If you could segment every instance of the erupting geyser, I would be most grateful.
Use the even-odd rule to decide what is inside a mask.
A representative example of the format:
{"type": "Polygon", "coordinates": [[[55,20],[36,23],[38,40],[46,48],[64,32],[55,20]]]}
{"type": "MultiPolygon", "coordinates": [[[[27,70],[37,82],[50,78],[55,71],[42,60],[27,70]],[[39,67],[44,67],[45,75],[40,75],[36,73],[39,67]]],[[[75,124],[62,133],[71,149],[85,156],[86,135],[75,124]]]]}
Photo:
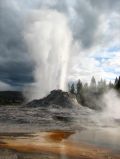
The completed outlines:
{"type": "Polygon", "coordinates": [[[45,95],[49,92],[54,89],[59,89],[66,90],[67,72],[68,64],[71,47],[72,37],[71,32],[68,26],[68,22],[67,19],[62,13],[48,9],[43,9],[40,11],[32,11],[27,18],[26,26],[25,29],[24,34],[26,45],[27,43],[29,53],[33,60],[35,64],[34,76],[35,82],[30,88],[29,90],[30,94],[29,95],[30,99],[43,97],[45,95]]]}

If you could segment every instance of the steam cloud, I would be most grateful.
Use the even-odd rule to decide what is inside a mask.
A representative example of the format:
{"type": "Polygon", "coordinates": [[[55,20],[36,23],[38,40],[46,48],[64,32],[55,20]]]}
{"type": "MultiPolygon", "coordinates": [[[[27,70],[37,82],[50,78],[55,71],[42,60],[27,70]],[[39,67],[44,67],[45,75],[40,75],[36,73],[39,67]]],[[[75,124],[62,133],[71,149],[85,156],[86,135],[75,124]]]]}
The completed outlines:
{"type": "Polygon", "coordinates": [[[104,112],[105,116],[110,117],[108,118],[120,119],[120,99],[117,92],[113,90],[110,90],[109,92],[104,95],[103,99],[106,105],[106,109],[105,107],[104,112]]]}
{"type": "Polygon", "coordinates": [[[112,127],[116,128],[119,125],[120,121],[120,99],[119,95],[115,90],[111,89],[112,90],[107,90],[109,91],[105,93],[101,99],[101,101],[99,101],[99,105],[101,105],[102,110],[100,111],[93,111],[92,115],[88,118],[91,120],[95,123],[96,126],[101,127],[112,127]],[[104,106],[103,104],[104,102],[104,106]]]}
{"type": "Polygon", "coordinates": [[[60,13],[60,12],[48,9],[43,9],[36,11],[36,10],[31,12],[27,18],[27,24],[25,24],[26,27],[24,33],[25,41],[28,47],[28,51],[30,56],[31,56],[34,61],[35,65],[34,76],[35,83],[30,87],[28,89],[30,93],[28,96],[30,99],[43,97],[44,96],[50,91],[54,89],[59,89],[66,90],[67,74],[68,63],[72,45],[71,43],[72,41],[72,37],[70,29],[69,30],[67,19],[64,14],[60,13]]]}

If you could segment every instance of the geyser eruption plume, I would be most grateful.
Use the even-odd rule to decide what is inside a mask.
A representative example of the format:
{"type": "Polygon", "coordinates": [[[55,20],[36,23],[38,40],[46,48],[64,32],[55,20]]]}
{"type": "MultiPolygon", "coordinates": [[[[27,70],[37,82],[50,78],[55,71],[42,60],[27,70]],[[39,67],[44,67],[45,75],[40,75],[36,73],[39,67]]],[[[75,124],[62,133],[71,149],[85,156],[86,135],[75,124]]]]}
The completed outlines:
{"type": "Polygon", "coordinates": [[[50,91],[54,89],[59,89],[66,90],[67,71],[71,46],[72,37],[70,29],[69,30],[67,19],[63,14],[53,10],[47,9],[41,9],[43,10],[38,10],[32,11],[28,17],[27,16],[27,21],[26,28],[24,34],[25,41],[28,47],[28,50],[35,64],[34,76],[35,82],[32,86],[28,88],[30,93],[29,95],[29,99],[38,98],[40,98],[44,96],[50,91]]]}

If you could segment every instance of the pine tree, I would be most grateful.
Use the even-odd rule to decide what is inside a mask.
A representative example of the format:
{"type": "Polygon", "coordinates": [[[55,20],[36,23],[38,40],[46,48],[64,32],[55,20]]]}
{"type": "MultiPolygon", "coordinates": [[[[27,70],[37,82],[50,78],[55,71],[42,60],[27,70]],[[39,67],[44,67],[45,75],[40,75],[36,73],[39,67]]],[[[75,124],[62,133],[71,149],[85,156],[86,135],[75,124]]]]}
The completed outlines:
{"type": "Polygon", "coordinates": [[[84,86],[84,91],[88,91],[89,88],[88,83],[85,83],[84,86]]]}
{"type": "Polygon", "coordinates": [[[74,82],[71,86],[70,91],[70,93],[75,94],[75,87],[74,82]]]}
{"type": "Polygon", "coordinates": [[[101,79],[98,83],[98,88],[97,88],[99,93],[105,93],[103,92],[107,91],[108,86],[106,82],[106,80],[103,80],[101,77],[101,79]]]}
{"type": "Polygon", "coordinates": [[[118,90],[120,90],[120,75],[118,79],[116,77],[115,84],[115,88],[118,90]]]}
{"type": "Polygon", "coordinates": [[[113,89],[114,88],[114,84],[110,81],[108,87],[108,88],[113,89]]]}
{"type": "Polygon", "coordinates": [[[77,94],[81,94],[80,93],[82,89],[82,83],[79,78],[77,85],[77,94]]]}
{"type": "Polygon", "coordinates": [[[90,87],[93,89],[96,89],[96,81],[94,75],[91,79],[90,87]]]}
{"type": "Polygon", "coordinates": [[[118,89],[118,78],[116,77],[114,84],[115,89],[118,89]]]}

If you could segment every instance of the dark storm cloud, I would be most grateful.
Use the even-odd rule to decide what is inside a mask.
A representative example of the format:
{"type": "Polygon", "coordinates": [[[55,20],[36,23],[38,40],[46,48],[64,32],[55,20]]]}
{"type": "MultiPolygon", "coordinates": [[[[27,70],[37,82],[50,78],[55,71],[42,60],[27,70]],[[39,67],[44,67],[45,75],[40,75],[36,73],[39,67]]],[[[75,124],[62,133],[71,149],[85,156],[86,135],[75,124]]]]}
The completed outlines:
{"type": "Polygon", "coordinates": [[[109,12],[108,13],[113,11],[116,12],[120,12],[120,0],[103,0],[105,1],[97,0],[89,0],[91,4],[95,9],[96,7],[98,11],[102,13],[103,12],[107,12],[105,13],[109,12]]]}
{"type": "Polygon", "coordinates": [[[94,46],[96,39],[96,34],[98,30],[99,24],[99,20],[100,16],[106,14],[110,14],[111,12],[115,12],[120,13],[120,0],[103,0],[105,1],[97,0],[19,0],[0,0],[0,81],[10,84],[15,85],[23,85],[32,82],[33,78],[32,73],[34,69],[34,65],[31,58],[30,58],[25,44],[23,38],[24,22],[25,18],[29,11],[33,9],[50,8],[56,10],[65,14],[68,18],[70,27],[72,31],[74,39],[79,41],[79,43],[83,49],[88,49],[94,46]]]}
{"type": "Polygon", "coordinates": [[[34,79],[32,77],[33,65],[29,57],[28,56],[26,48],[24,44],[22,34],[23,24],[21,15],[18,12],[11,3],[6,0],[1,0],[0,3],[0,81],[10,84],[15,85],[13,84],[23,85],[28,82],[30,82],[34,79]]]}
{"type": "Polygon", "coordinates": [[[98,19],[96,10],[94,10],[90,4],[86,1],[78,1],[75,6],[76,17],[74,26],[73,27],[75,31],[75,36],[81,43],[83,47],[83,48],[87,48],[91,47],[94,43],[95,39],[95,35],[98,25],[98,19]]]}
{"type": "MultiPolygon", "coordinates": [[[[110,0],[103,0],[105,1],[97,0],[74,0],[74,2],[72,5],[67,3],[66,3],[68,7],[67,10],[66,10],[64,6],[64,11],[67,11],[70,22],[70,24],[73,34],[74,38],[78,40],[83,48],[84,49],[88,49],[92,47],[96,44],[96,40],[100,38],[96,36],[99,30],[100,20],[101,16],[103,16],[104,15],[109,17],[112,13],[116,13],[120,14],[120,0],[114,0],[116,1],[110,0]],[[70,15],[73,13],[74,15],[75,16],[71,19],[70,15]],[[71,14],[69,13],[72,12],[71,14]]],[[[68,2],[67,0],[66,2],[68,2]]]]}
{"type": "MultiPolygon", "coordinates": [[[[0,81],[9,84],[13,86],[19,85],[24,86],[25,84],[33,82],[33,77],[34,65],[32,60],[29,56],[28,51],[24,42],[23,36],[24,24],[25,16],[27,15],[27,11],[29,11],[33,9],[39,9],[43,7],[47,7],[52,8],[55,4],[56,6],[56,1],[52,1],[32,0],[23,0],[19,1],[15,0],[8,1],[10,0],[0,0],[0,81]]],[[[62,5],[58,6],[62,8],[62,5]]]]}
{"type": "Polygon", "coordinates": [[[19,83],[17,84],[23,84],[29,82],[31,82],[33,79],[31,75],[31,71],[32,69],[30,65],[25,63],[23,60],[23,62],[21,61],[17,61],[17,62],[10,60],[8,62],[3,65],[3,64],[1,65],[0,63],[0,73],[1,71],[0,77],[1,81],[4,81],[11,84],[12,83],[14,82],[15,84],[19,83]]]}

